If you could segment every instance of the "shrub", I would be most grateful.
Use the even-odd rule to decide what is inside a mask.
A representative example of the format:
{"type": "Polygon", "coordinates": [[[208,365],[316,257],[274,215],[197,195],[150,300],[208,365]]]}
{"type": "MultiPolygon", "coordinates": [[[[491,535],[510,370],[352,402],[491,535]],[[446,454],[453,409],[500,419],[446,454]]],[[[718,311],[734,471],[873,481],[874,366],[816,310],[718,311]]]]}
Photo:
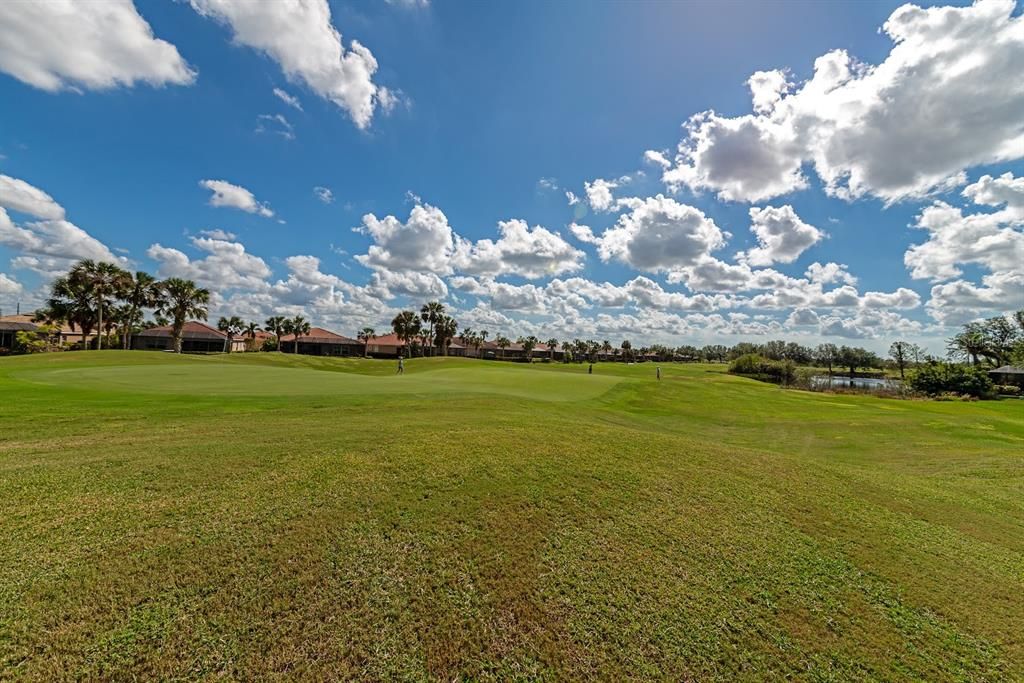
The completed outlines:
{"type": "Polygon", "coordinates": [[[786,385],[791,384],[796,376],[796,365],[790,360],[777,361],[764,358],[757,354],[744,354],[733,360],[729,366],[729,373],[752,377],[758,379],[775,382],[786,385]]]}
{"type": "Polygon", "coordinates": [[[933,397],[935,401],[942,402],[970,402],[979,401],[978,397],[973,396],[966,394],[961,395],[953,392],[939,394],[933,397]]]}
{"type": "Polygon", "coordinates": [[[988,374],[976,367],[937,362],[924,366],[911,375],[909,382],[911,387],[915,390],[931,396],[947,394],[967,395],[978,398],[993,396],[994,386],[988,374]]]}
{"type": "Polygon", "coordinates": [[[52,325],[40,325],[37,329],[26,331],[18,331],[15,336],[15,350],[20,353],[36,353],[59,350],[59,346],[58,337],[56,337],[57,328],[52,325]]]}
{"type": "Polygon", "coordinates": [[[1014,385],[996,385],[995,388],[998,394],[1008,396],[1019,396],[1023,393],[1021,387],[1014,385]]]}

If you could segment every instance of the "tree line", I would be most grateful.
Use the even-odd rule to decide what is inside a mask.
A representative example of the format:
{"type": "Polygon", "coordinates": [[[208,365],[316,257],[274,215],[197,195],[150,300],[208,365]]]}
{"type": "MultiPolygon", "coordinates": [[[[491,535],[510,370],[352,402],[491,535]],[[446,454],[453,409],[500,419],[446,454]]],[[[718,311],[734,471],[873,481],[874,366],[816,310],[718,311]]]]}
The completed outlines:
{"type": "Polygon", "coordinates": [[[1011,363],[1024,364],[1024,309],[1015,312],[1010,316],[997,316],[978,322],[971,322],[963,325],[961,331],[947,341],[947,350],[950,358],[969,361],[976,366],[984,364],[996,367],[1011,363]]]}
{"type": "Polygon", "coordinates": [[[89,347],[88,338],[95,333],[96,349],[102,349],[104,342],[116,334],[120,339],[120,347],[130,349],[132,335],[144,328],[145,311],[152,310],[159,320],[171,325],[176,350],[180,352],[182,333],[185,322],[194,318],[206,320],[210,292],[189,280],[178,278],[159,280],[144,271],[130,272],[114,264],[87,259],[77,262],[67,274],[54,280],[45,306],[35,312],[35,320],[52,325],[67,324],[69,328],[82,334],[84,349],[89,347]]]}
{"type": "MultiPolygon", "coordinates": [[[[144,271],[129,272],[112,263],[86,259],[79,262],[52,283],[49,297],[34,319],[48,325],[66,324],[74,331],[81,331],[84,341],[95,333],[97,349],[116,335],[120,347],[130,349],[133,335],[152,326],[170,326],[174,351],[181,352],[184,324],[191,319],[206,320],[211,293],[191,280],[179,278],[158,279],[144,271]],[[153,320],[145,320],[146,311],[153,311],[153,320]]],[[[729,362],[748,355],[805,366],[816,365],[832,372],[833,367],[847,368],[852,375],[857,369],[877,369],[889,364],[904,374],[905,369],[939,361],[918,344],[902,341],[892,342],[887,360],[864,348],[823,343],[814,347],[775,339],[764,343],[741,342],[729,347],[721,344],[672,346],[657,344],[634,347],[631,341],[561,340],[553,337],[543,341],[533,334],[516,338],[528,359],[541,343],[547,346],[550,360],[559,349],[565,361],[636,360],[707,362],[729,362]]],[[[999,316],[967,324],[947,342],[948,357],[978,365],[1024,364],[1024,309],[1009,316],[999,316]]],[[[462,329],[440,301],[429,301],[416,310],[402,310],[391,320],[391,329],[411,353],[447,355],[454,340],[479,352],[491,336],[487,330],[462,329]]],[[[243,334],[252,341],[261,328],[275,337],[265,348],[281,349],[281,337],[294,334],[296,353],[300,339],[311,331],[306,317],[273,315],[261,325],[236,316],[220,317],[216,327],[227,336],[225,351],[231,351],[234,339],[243,334]]],[[[499,333],[490,339],[502,357],[513,342],[509,337],[499,333]]],[[[364,327],[356,335],[365,346],[377,335],[372,327],[364,327]]]]}
{"type": "MultiPolygon", "coordinates": [[[[133,336],[142,330],[157,326],[170,327],[174,351],[181,353],[184,327],[190,319],[206,320],[211,295],[208,289],[200,287],[192,280],[177,278],[159,280],[145,271],[130,272],[114,264],[86,259],[78,262],[63,276],[56,278],[50,288],[50,294],[43,307],[35,312],[34,319],[44,325],[43,334],[50,334],[54,326],[66,324],[71,330],[83,334],[83,348],[90,348],[89,340],[95,333],[95,349],[101,349],[114,338],[122,349],[131,349],[133,336]],[[153,320],[147,320],[145,316],[147,311],[153,312],[153,320]]],[[[264,323],[265,329],[274,335],[278,348],[283,335],[294,334],[297,340],[310,331],[310,323],[302,315],[293,317],[273,316],[264,323]]],[[[225,351],[231,352],[234,338],[245,334],[252,340],[261,328],[257,322],[247,322],[236,316],[219,318],[217,328],[226,335],[225,351]]],[[[24,345],[30,349],[45,345],[45,340],[23,339],[24,345]]]]}

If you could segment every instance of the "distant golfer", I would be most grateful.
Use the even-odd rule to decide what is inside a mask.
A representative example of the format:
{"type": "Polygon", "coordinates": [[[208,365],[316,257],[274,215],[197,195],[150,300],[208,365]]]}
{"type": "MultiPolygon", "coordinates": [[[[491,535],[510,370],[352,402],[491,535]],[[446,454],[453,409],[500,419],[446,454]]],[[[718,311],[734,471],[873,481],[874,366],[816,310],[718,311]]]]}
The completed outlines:
{"type": "Polygon", "coordinates": [[[656,366],[656,372],[657,380],[660,381],[661,379],[661,370],[660,366],[656,366]]]}
{"type": "Polygon", "coordinates": [[[588,374],[592,374],[593,372],[593,363],[590,363],[588,367],[588,374]]]}
{"type": "Polygon", "coordinates": [[[397,373],[395,374],[404,374],[404,360],[402,356],[399,356],[398,361],[397,373]]]}

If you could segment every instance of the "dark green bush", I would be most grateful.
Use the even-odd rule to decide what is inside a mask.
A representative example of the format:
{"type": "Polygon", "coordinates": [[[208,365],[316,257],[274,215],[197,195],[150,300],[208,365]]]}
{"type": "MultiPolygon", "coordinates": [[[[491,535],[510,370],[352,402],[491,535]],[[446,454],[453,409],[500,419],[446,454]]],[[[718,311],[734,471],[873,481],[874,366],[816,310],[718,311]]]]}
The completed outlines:
{"type": "Polygon", "coordinates": [[[793,361],[785,360],[780,361],[767,359],[757,354],[744,354],[733,360],[729,366],[729,373],[737,374],[787,385],[792,383],[796,375],[796,366],[793,361]]]}
{"type": "Polygon", "coordinates": [[[977,367],[948,363],[937,362],[923,366],[910,376],[909,383],[914,390],[932,396],[952,393],[960,395],[967,395],[979,398],[991,396],[994,392],[994,385],[987,373],[977,367]]]}

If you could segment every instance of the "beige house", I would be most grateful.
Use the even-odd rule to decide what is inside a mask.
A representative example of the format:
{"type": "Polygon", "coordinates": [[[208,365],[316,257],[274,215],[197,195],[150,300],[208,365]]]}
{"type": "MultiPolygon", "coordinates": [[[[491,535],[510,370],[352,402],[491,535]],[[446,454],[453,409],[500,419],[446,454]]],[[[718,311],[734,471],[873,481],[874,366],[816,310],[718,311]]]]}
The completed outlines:
{"type": "Polygon", "coordinates": [[[394,334],[372,337],[366,344],[366,354],[370,356],[393,357],[400,355],[408,357],[405,342],[394,334]]]}
{"type": "MultiPolygon", "coordinates": [[[[34,314],[19,314],[0,317],[0,349],[12,349],[17,331],[36,331],[43,323],[33,321],[34,314]]],[[[58,332],[60,345],[71,345],[83,342],[83,334],[79,328],[72,329],[67,323],[61,323],[58,332]]],[[[96,337],[96,333],[89,333],[88,340],[92,345],[96,337]]]]}

